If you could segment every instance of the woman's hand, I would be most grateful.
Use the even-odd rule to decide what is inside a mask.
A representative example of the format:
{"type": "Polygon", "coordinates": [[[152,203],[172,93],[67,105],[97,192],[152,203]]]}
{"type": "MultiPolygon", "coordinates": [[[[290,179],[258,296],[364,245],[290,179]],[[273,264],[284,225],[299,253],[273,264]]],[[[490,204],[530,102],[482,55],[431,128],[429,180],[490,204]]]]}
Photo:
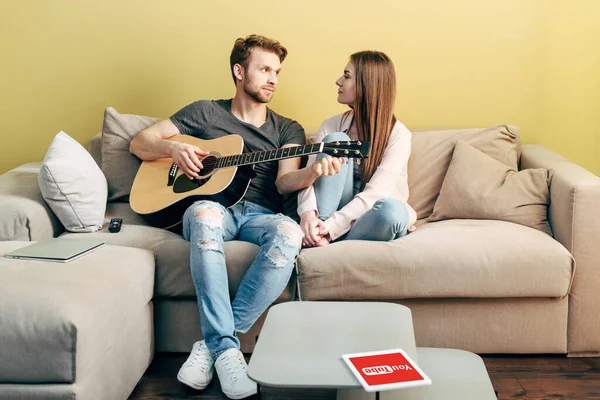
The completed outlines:
{"type": "Polygon", "coordinates": [[[316,244],[318,247],[322,247],[327,245],[330,244],[330,238],[328,230],[325,225],[323,221],[319,220],[319,222],[318,226],[320,238],[318,242],[316,244]]]}
{"type": "Polygon", "coordinates": [[[198,173],[203,167],[203,166],[198,156],[205,157],[210,153],[202,150],[194,145],[173,141],[173,145],[171,149],[171,157],[176,165],[191,179],[198,178],[198,173]]]}
{"type": "Polygon", "coordinates": [[[316,211],[312,210],[302,213],[300,225],[304,235],[303,240],[303,247],[314,247],[316,246],[321,247],[330,244],[329,233],[324,223],[316,215],[316,211]]]}
{"type": "Polygon", "coordinates": [[[315,179],[321,176],[332,176],[340,172],[344,160],[337,157],[326,156],[320,160],[314,162],[311,166],[313,176],[315,179]]]}
{"type": "Polygon", "coordinates": [[[303,234],[303,247],[315,247],[322,237],[319,234],[319,223],[321,222],[318,218],[314,210],[304,212],[301,216],[300,224],[303,234]]]}

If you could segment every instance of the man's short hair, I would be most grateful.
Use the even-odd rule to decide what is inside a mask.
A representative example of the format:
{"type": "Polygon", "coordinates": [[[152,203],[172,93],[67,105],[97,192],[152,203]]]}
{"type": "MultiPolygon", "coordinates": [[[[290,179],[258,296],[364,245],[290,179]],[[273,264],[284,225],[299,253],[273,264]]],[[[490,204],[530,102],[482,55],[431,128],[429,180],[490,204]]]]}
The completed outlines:
{"type": "Polygon", "coordinates": [[[235,84],[237,82],[233,70],[234,64],[239,64],[246,68],[248,64],[248,59],[251,53],[251,50],[257,47],[269,52],[276,54],[279,58],[280,62],[284,61],[287,55],[287,49],[281,45],[279,41],[259,35],[252,34],[245,38],[238,38],[235,42],[230,57],[230,66],[233,79],[235,84]]]}

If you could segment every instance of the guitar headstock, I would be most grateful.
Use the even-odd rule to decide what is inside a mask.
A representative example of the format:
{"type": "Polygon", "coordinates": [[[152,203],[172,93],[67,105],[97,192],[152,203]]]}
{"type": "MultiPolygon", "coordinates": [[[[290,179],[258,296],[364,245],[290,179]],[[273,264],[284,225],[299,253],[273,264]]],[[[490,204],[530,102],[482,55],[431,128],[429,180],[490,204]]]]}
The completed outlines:
{"type": "Polygon", "coordinates": [[[369,154],[370,146],[370,142],[366,141],[335,141],[333,142],[324,143],[324,146],[322,152],[335,157],[362,158],[367,158],[369,154]]]}

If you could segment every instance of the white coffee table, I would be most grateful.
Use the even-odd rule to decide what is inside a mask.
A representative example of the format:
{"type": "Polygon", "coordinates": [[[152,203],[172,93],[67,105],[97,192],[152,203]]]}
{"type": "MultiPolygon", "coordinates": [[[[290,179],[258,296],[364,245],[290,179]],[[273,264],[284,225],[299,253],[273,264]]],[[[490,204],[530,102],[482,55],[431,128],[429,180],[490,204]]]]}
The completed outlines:
{"type": "Polygon", "coordinates": [[[338,390],[338,399],[462,399],[497,399],[483,362],[479,356],[465,351],[449,349],[416,349],[410,308],[391,303],[369,302],[287,302],[272,307],[269,311],[249,363],[248,375],[262,386],[303,389],[333,388],[338,390]],[[415,361],[432,380],[432,386],[373,393],[365,392],[342,359],[342,354],[392,349],[401,348],[415,361]]]}

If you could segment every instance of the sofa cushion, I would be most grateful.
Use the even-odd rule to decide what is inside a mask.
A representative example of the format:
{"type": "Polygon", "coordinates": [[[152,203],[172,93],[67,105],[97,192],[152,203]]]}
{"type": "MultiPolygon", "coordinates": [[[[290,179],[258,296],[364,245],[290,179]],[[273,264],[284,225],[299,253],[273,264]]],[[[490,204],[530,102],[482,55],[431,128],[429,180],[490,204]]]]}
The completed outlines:
{"type": "MultiPolygon", "coordinates": [[[[154,276],[154,259],[151,252],[134,248],[106,246],[69,263],[55,263],[40,261],[16,260],[1,257],[8,252],[31,244],[31,242],[0,242],[0,344],[0,382],[19,383],[71,383],[93,372],[99,373],[97,367],[108,362],[116,371],[115,357],[122,358],[123,347],[136,343],[150,345],[151,332],[147,332],[145,337],[136,329],[137,324],[145,330],[150,328],[150,316],[147,305],[151,301],[154,276]]],[[[127,354],[131,361],[139,356],[149,363],[152,349],[142,347],[127,354]]],[[[141,366],[141,374],[147,364],[141,366]]]]}
{"type": "MultiPolygon", "coordinates": [[[[102,231],[91,234],[86,234],[86,237],[95,237],[103,239],[107,244],[143,248],[153,251],[156,256],[156,268],[155,297],[166,297],[195,298],[196,296],[191,274],[189,260],[190,256],[189,243],[179,235],[165,230],[148,226],[132,225],[123,224],[120,233],[109,233],[106,225],[102,231]]],[[[240,241],[232,241],[224,243],[228,276],[230,297],[233,298],[246,271],[258,253],[259,247],[251,243],[240,241]]],[[[291,279],[288,288],[280,295],[286,298],[291,298],[295,292],[295,282],[291,279]]],[[[65,233],[63,237],[79,237],[78,234],[65,233]]]]}
{"type": "Polygon", "coordinates": [[[136,174],[142,161],[129,152],[129,143],[136,134],[159,120],[158,118],[127,114],[119,114],[113,107],[109,107],[105,110],[102,133],[101,165],[108,182],[108,197],[109,201],[118,201],[116,200],[128,201],[130,191],[136,174]]]}
{"type": "Polygon", "coordinates": [[[571,255],[561,244],[543,232],[513,223],[490,220],[448,220],[421,225],[419,229],[402,238],[390,242],[342,241],[320,248],[304,249],[298,257],[298,290],[302,300],[385,300],[409,298],[494,298],[517,297],[560,297],[568,295],[575,267],[571,255]]]}
{"type": "Polygon", "coordinates": [[[22,165],[0,176],[0,185],[2,189],[0,195],[0,207],[2,218],[0,218],[0,241],[16,240],[33,241],[47,239],[57,236],[65,229],[43,198],[38,182],[38,177],[41,163],[31,163],[22,165]]]}
{"type": "Polygon", "coordinates": [[[414,131],[412,138],[412,148],[408,168],[409,197],[408,202],[415,210],[419,219],[427,218],[432,213],[435,202],[440,190],[451,159],[455,143],[459,140],[465,141],[477,149],[512,168],[517,169],[520,153],[518,128],[514,126],[502,125],[497,125],[488,128],[423,131],[414,131]]]}
{"type": "Polygon", "coordinates": [[[120,202],[112,202],[107,204],[105,218],[105,224],[108,224],[111,218],[120,218],[123,220],[122,224],[136,225],[140,225],[149,226],[149,224],[138,214],[134,212],[131,208],[130,203],[120,202]]]}
{"type": "Polygon", "coordinates": [[[107,185],[105,177],[93,158],[78,142],[62,131],[55,136],[50,145],[43,162],[38,179],[40,189],[44,198],[66,229],[73,232],[93,232],[99,230],[103,223],[107,198],[107,185]]]}
{"type": "Polygon", "coordinates": [[[101,159],[102,151],[102,133],[98,133],[91,138],[88,147],[89,152],[100,168],[102,167],[101,159]]]}
{"type": "Polygon", "coordinates": [[[547,214],[550,177],[548,170],[541,168],[518,171],[486,155],[463,141],[458,141],[438,198],[435,204],[433,212],[428,220],[432,222],[451,218],[501,220],[521,224],[544,232],[551,235],[547,214]]]}

